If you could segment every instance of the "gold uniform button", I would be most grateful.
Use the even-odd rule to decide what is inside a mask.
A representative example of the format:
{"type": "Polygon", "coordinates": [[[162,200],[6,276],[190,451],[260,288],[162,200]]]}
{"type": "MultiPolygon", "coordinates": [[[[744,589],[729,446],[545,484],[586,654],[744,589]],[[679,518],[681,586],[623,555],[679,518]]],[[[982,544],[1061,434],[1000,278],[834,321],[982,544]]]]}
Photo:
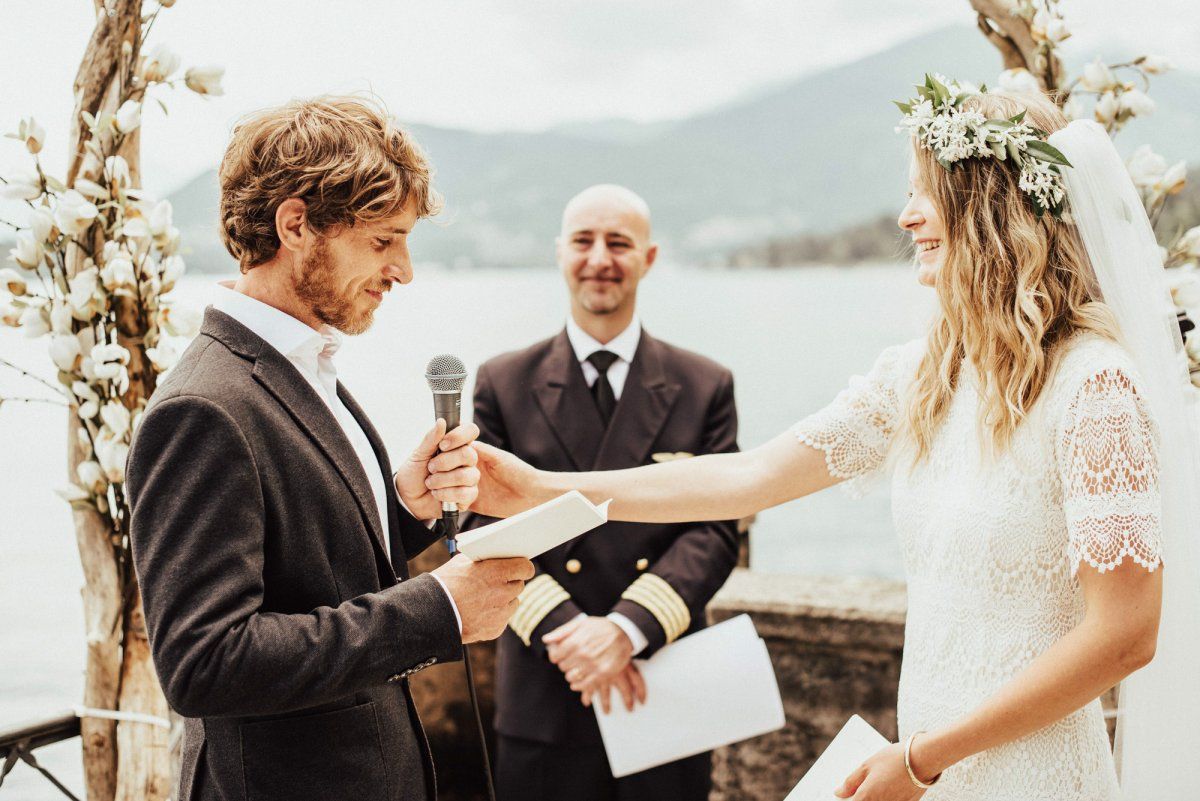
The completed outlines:
{"type": "Polygon", "coordinates": [[[571,559],[567,561],[565,566],[568,573],[575,574],[579,573],[582,568],[581,562],[576,559],[571,559]]]}
{"type": "Polygon", "coordinates": [[[637,560],[636,565],[637,570],[644,571],[648,568],[649,564],[649,560],[646,558],[641,558],[637,560]]]}

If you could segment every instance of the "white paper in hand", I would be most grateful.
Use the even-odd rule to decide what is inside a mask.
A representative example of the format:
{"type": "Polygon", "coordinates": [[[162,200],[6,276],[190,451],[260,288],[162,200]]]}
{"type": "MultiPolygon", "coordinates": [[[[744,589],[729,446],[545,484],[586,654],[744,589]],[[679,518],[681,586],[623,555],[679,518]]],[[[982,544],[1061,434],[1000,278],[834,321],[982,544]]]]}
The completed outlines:
{"type": "Polygon", "coordinates": [[[785,718],[771,659],[749,616],[741,615],[686,637],[660,650],[649,660],[635,660],[646,684],[647,701],[629,713],[615,692],[611,712],[604,715],[598,703],[593,703],[612,773],[617,778],[783,728],[785,718]]]}
{"type": "Polygon", "coordinates": [[[541,505],[513,516],[462,534],[457,538],[458,550],[474,561],[499,558],[523,557],[531,559],[606,522],[609,500],[596,507],[578,491],[573,490],[541,505]]]}
{"type": "Polygon", "coordinates": [[[859,715],[853,715],[792,791],[787,796],[785,801],[840,801],[834,793],[844,780],[867,759],[891,743],[859,715]]]}

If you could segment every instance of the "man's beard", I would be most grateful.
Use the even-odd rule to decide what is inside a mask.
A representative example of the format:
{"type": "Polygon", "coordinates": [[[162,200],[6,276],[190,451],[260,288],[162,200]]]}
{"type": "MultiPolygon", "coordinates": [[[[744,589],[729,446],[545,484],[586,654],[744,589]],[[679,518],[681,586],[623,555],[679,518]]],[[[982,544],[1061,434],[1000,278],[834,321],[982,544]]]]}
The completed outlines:
{"type": "Polygon", "coordinates": [[[348,335],[358,335],[369,329],[373,322],[374,308],[369,308],[363,312],[356,312],[355,298],[345,296],[338,291],[337,272],[326,238],[319,238],[311,253],[301,261],[299,271],[293,274],[293,287],[297,297],[309,307],[316,318],[325,324],[348,335]]]}

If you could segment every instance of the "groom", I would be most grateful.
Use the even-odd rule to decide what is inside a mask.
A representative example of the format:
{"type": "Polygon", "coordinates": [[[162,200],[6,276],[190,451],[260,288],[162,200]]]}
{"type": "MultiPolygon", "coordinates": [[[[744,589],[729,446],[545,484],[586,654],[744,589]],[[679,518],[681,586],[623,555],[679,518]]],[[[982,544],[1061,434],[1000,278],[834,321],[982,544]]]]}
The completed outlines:
{"type": "Polygon", "coordinates": [[[201,332],[155,394],[141,421],[127,466],[132,548],[156,670],[170,705],[185,718],[180,800],[232,799],[406,801],[436,797],[430,753],[408,688],[408,676],[430,665],[460,658],[462,643],[499,636],[533,567],[523,558],[476,563],[457,556],[431,574],[409,579],[405,562],[439,538],[433,523],[444,500],[468,506],[477,496],[473,426],[446,432],[440,422],[394,472],[378,433],[336,375],[333,358],[342,334],[363,333],[391,287],[413,279],[407,237],[417,221],[438,211],[428,165],[416,143],[374,106],[353,98],[325,97],[258,112],[236,128],[220,168],[222,235],[243,273],[206,312],[201,332]],[[426,489],[430,458],[440,451],[439,468],[454,471],[436,494],[426,489]]]}

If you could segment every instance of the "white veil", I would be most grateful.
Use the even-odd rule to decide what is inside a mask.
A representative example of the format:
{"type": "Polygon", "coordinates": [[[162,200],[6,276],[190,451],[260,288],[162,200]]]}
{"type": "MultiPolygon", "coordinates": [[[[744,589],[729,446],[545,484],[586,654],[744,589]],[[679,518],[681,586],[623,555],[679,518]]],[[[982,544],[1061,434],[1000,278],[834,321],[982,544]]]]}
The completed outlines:
{"type": "Polygon", "coordinates": [[[1048,139],[1074,166],[1063,169],[1069,212],[1080,232],[1105,302],[1115,314],[1125,346],[1134,359],[1143,382],[1142,390],[1161,432],[1160,481],[1163,509],[1164,597],[1157,652],[1151,664],[1127,678],[1120,688],[1116,757],[1124,795],[1130,801],[1151,801],[1195,797],[1198,791],[1194,760],[1200,741],[1200,435],[1195,395],[1189,388],[1187,362],[1173,304],[1168,293],[1160,251],[1141,202],[1124,165],[1103,128],[1093,121],[1074,121],[1048,139]]]}

